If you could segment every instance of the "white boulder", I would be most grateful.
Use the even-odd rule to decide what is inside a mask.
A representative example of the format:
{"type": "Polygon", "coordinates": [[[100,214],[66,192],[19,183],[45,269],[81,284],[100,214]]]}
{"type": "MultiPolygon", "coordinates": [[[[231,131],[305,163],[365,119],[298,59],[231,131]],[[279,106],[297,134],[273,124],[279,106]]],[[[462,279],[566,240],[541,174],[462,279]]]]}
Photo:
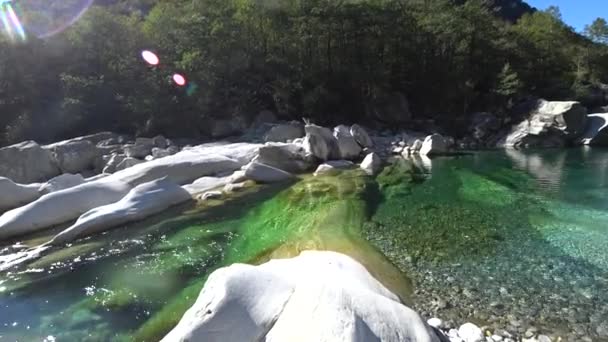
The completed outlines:
{"type": "Polygon", "coordinates": [[[412,153],[416,153],[420,152],[421,149],[423,145],[423,141],[419,139],[416,139],[413,143],[411,147],[411,151],[412,153]]]}
{"type": "Polygon", "coordinates": [[[355,124],[351,126],[350,131],[351,134],[355,139],[360,146],[364,148],[370,148],[374,146],[374,142],[373,141],[365,129],[359,125],[355,124]]]}
{"type": "Polygon", "coordinates": [[[296,258],[273,260],[258,266],[236,264],[213,272],[207,281],[196,302],[184,315],[179,323],[162,341],[167,342],[187,341],[191,342],[258,341],[336,341],[353,342],[386,341],[439,342],[438,337],[418,314],[401,303],[398,298],[373,277],[362,265],[348,256],[333,252],[305,251],[296,258]]]}
{"type": "Polygon", "coordinates": [[[129,191],[127,195],[117,202],[107,205],[101,206],[91,210],[80,216],[74,224],[57,235],[50,242],[50,244],[59,244],[71,241],[77,238],[101,232],[126,223],[140,220],[163,211],[175,205],[191,200],[190,194],[179,186],[165,179],[160,179],[150,182],[141,184],[129,191]]]}
{"type": "Polygon", "coordinates": [[[444,138],[439,134],[434,134],[426,137],[419,151],[420,155],[433,155],[446,153],[448,151],[448,147],[446,142],[444,138]]]}
{"type": "Polygon", "coordinates": [[[287,172],[271,166],[259,163],[254,161],[249,164],[245,167],[245,174],[247,178],[255,181],[259,183],[273,183],[285,181],[293,179],[294,177],[293,175],[287,172]]]}
{"type": "Polygon", "coordinates": [[[218,177],[206,176],[198,179],[191,184],[186,185],[182,186],[194,199],[200,194],[206,192],[210,190],[219,188],[229,184],[230,178],[229,176],[225,177],[218,177]]]}
{"type": "Polygon", "coordinates": [[[54,160],[51,152],[43,148],[34,141],[26,141],[21,143],[2,148],[0,148],[0,177],[5,177],[10,179],[17,183],[22,183],[26,184],[41,181],[47,180],[61,173],[54,160]]]}
{"type": "Polygon", "coordinates": [[[259,163],[264,164],[283,170],[294,173],[299,173],[309,170],[314,165],[314,161],[312,157],[302,146],[289,143],[266,143],[265,145],[259,148],[258,155],[254,160],[259,163]]]}
{"type": "Polygon", "coordinates": [[[341,125],[334,128],[334,136],[337,142],[339,152],[341,159],[351,160],[359,157],[362,151],[361,146],[357,142],[351,133],[349,127],[341,125]]]}
{"type": "Polygon", "coordinates": [[[368,174],[369,175],[375,175],[381,171],[382,167],[382,160],[378,154],[374,153],[370,153],[365,157],[360,166],[362,170],[368,174]]]}
{"type": "Polygon", "coordinates": [[[485,341],[484,335],[481,329],[474,324],[470,323],[464,323],[458,330],[458,336],[465,342],[481,342],[485,341]]]}
{"type": "Polygon", "coordinates": [[[63,173],[79,173],[86,170],[90,170],[94,169],[96,160],[100,157],[101,151],[91,142],[87,140],[69,140],[44,146],[45,149],[51,152],[56,163],[56,164],[63,173]]]}
{"type": "Polygon", "coordinates": [[[587,124],[586,130],[581,138],[581,143],[585,145],[604,146],[608,146],[608,112],[603,114],[592,114],[588,115],[587,124]]]}
{"type": "Polygon", "coordinates": [[[4,177],[0,177],[0,212],[12,209],[31,202],[40,197],[38,190],[39,184],[27,185],[18,184],[9,179],[4,177]]]}
{"type": "Polygon", "coordinates": [[[118,201],[131,190],[131,186],[124,182],[104,178],[98,181],[84,184],[44,195],[35,201],[19,208],[7,212],[0,216],[0,240],[30,233],[73,220],[87,211],[97,207],[118,201]]]}
{"type": "Polygon", "coordinates": [[[200,200],[205,201],[213,199],[220,199],[222,196],[223,195],[221,191],[210,191],[206,192],[199,197],[200,200]]]}
{"type": "Polygon", "coordinates": [[[323,161],[340,159],[340,153],[337,141],[334,136],[331,130],[325,127],[310,124],[305,126],[306,138],[305,136],[304,144],[306,151],[323,161]]]}
{"type": "Polygon", "coordinates": [[[62,190],[70,188],[87,182],[84,177],[80,174],[71,174],[67,173],[56,177],[52,179],[40,186],[39,190],[40,194],[45,194],[62,190]]]}

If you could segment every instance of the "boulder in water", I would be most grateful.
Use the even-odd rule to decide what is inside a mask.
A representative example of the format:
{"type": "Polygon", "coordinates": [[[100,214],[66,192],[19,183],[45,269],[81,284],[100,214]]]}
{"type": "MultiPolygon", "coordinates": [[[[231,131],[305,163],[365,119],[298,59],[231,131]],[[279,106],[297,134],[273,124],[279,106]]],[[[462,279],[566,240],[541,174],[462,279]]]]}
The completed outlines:
{"type": "Polygon", "coordinates": [[[419,151],[420,155],[432,155],[443,154],[448,152],[448,145],[444,137],[438,134],[434,134],[426,137],[419,151]]]}
{"type": "Polygon", "coordinates": [[[55,162],[51,152],[43,148],[34,141],[26,141],[21,143],[2,148],[0,148],[0,177],[6,177],[17,183],[22,183],[26,184],[41,181],[45,181],[61,173],[55,162]]]}
{"type": "Polygon", "coordinates": [[[603,114],[592,114],[588,116],[587,123],[587,127],[584,134],[581,138],[581,143],[585,145],[602,146],[608,146],[608,112],[603,114]]]}
{"type": "Polygon", "coordinates": [[[40,184],[26,185],[18,184],[9,179],[4,177],[0,177],[0,212],[12,209],[31,202],[40,197],[40,194],[38,190],[40,184]]]}
{"type": "Polygon", "coordinates": [[[329,161],[323,164],[319,165],[314,173],[314,176],[325,175],[333,175],[338,174],[340,170],[344,170],[349,169],[354,167],[354,163],[350,161],[344,160],[339,160],[335,161],[329,161]]]}
{"type": "Polygon", "coordinates": [[[399,298],[387,289],[359,263],[348,256],[333,252],[319,251],[305,251],[295,258],[274,260],[258,266],[236,264],[214,271],[207,281],[196,302],[184,315],[179,323],[162,341],[167,342],[188,341],[192,342],[257,341],[336,341],[353,342],[388,341],[439,342],[439,338],[418,314],[400,302],[399,298]]]}
{"type": "Polygon", "coordinates": [[[585,131],[587,116],[587,110],[578,102],[571,101],[567,102],[551,101],[540,100],[535,102],[525,120],[514,126],[507,133],[497,144],[498,147],[515,148],[550,147],[561,147],[579,137],[585,131]]]}
{"type": "Polygon", "coordinates": [[[370,153],[365,157],[360,166],[362,170],[366,172],[369,175],[375,175],[381,171],[382,167],[382,160],[378,154],[374,153],[370,153]]]}

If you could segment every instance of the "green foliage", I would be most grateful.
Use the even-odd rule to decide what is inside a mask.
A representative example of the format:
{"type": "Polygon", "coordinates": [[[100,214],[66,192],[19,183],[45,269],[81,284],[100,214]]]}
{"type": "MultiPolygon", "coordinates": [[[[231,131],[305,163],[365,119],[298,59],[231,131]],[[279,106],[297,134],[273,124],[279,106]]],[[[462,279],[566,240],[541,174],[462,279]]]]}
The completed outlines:
{"type": "MultiPolygon", "coordinates": [[[[246,122],[263,109],[273,110],[286,119],[298,119],[304,115],[319,123],[377,121],[379,116],[394,117],[392,113],[383,114],[381,102],[395,94],[402,94],[409,99],[414,117],[422,119],[444,113],[450,118],[480,110],[502,109],[521,95],[533,95],[553,99],[577,99],[586,94],[582,91],[608,79],[608,50],[602,43],[607,39],[606,23],[599,18],[587,28],[588,40],[563,23],[558,8],[534,12],[526,4],[516,0],[420,1],[381,0],[346,1],[206,0],[153,1],[149,0],[106,0],[97,2],[75,25],[61,34],[41,40],[32,36],[21,45],[0,39],[0,144],[26,139],[52,140],[100,130],[109,130],[137,134],[163,134],[182,137],[206,135],[214,119],[238,119],[246,122]],[[161,56],[161,67],[149,68],[138,56],[142,49],[151,49],[161,56]],[[184,89],[174,86],[170,78],[173,72],[182,72],[195,87],[184,89]]],[[[47,11],[63,14],[72,1],[53,4],[32,0],[36,4],[23,14],[31,22],[45,23],[47,11]]]]}

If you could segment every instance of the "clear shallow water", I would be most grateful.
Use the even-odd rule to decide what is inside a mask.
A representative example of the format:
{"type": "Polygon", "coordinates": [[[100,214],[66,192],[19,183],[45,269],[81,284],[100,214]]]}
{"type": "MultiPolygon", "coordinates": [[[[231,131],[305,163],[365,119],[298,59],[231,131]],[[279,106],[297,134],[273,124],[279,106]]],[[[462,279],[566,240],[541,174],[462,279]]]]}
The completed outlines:
{"type": "MultiPolygon", "coordinates": [[[[221,206],[197,208],[183,207],[147,221],[74,243],[68,248],[53,251],[0,277],[0,341],[33,341],[52,336],[59,341],[153,341],[164,335],[194,301],[211,270],[233,262],[261,262],[276,257],[294,256],[304,249],[326,249],[344,252],[358,259],[395,292],[425,315],[441,317],[459,324],[468,319],[517,331],[532,326],[574,341],[588,335],[596,340],[608,329],[608,191],[608,150],[560,150],[538,152],[485,152],[418,163],[399,160],[374,180],[353,171],[337,178],[306,178],[297,184],[254,189],[221,206]]],[[[0,247],[0,254],[7,255],[20,247],[0,247]]],[[[34,245],[45,239],[39,237],[22,243],[34,245]]]]}

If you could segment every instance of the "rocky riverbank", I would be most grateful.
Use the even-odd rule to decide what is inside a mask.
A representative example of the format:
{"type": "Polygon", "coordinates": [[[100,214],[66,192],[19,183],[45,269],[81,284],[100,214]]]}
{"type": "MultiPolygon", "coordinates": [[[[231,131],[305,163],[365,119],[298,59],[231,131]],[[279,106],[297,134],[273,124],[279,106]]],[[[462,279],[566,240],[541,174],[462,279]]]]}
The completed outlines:
{"type": "MultiPolygon", "coordinates": [[[[69,241],[111,229],[158,214],[176,205],[192,201],[202,202],[227,197],[255,183],[262,184],[297,181],[300,174],[313,173],[317,176],[339,174],[340,170],[359,168],[367,175],[378,176],[390,156],[405,158],[419,169],[428,171],[432,168],[431,157],[454,153],[461,149],[488,146],[495,140],[498,147],[553,147],[580,143],[601,145],[607,133],[604,114],[587,115],[586,110],[576,103],[539,101],[528,111],[521,123],[505,128],[505,123],[488,114],[480,114],[471,125],[471,136],[458,139],[436,133],[405,130],[400,132],[372,131],[357,125],[340,125],[332,129],[316,125],[294,122],[260,123],[232,141],[208,143],[173,141],[161,136],[135,139],[111,133],[101,133],[43,146],[30,141],[0,149],[0,210],[0,239],[12,241],[26,235],[59,226],[64,228],[48,241],[37,247],[29,249],[15,244],[10,254],[0,257],[0,270],[8,270],[22,263],[39,257],[49,250],[61,249],[69,241]]],[[[518,316],[503,315],[500,301],[487,302],[487,297],[475,296],[473,290],[466,287],[469,282],[467,268],[457,264],[441,271],[423,262],[412,265],[407,260],[401,269],[415,269],[423,275],[423,269],[435,271],[420,278],[415,309],[429,319],[429,324],[445,331],[443,337],[455,342],[559,340],[563,336],[567,341],[590,340],[589,336],[578,331],[561,333],[545,332],[543,327],[531,327],[518,316]],[[442,287],[444,278],[462,287],[461,298],[450,298],[442,287]],[[491,324],[480,328],[468,323],[456,329],[463,320],[462,312],[468,312],[479,320],[491,324]],[[443,320],[431,317],[439,315],[443,320]]],[[[502,288],[494,285],[486,287],[492,297],[506,296],[502,288]]],[[[398,264],[404,260],[389,248],[382,250],[398,264]]],[[[526,302],[514,309],[525,315],[531,304],[526,302]]],[[[419,341],[434,340],[434,337],[419,337],[419,341]]],[[[386,336],[373,329],[375,336],[386,336]]],[[[568,315],[577,319],[575,312],[568,315]]]]}

